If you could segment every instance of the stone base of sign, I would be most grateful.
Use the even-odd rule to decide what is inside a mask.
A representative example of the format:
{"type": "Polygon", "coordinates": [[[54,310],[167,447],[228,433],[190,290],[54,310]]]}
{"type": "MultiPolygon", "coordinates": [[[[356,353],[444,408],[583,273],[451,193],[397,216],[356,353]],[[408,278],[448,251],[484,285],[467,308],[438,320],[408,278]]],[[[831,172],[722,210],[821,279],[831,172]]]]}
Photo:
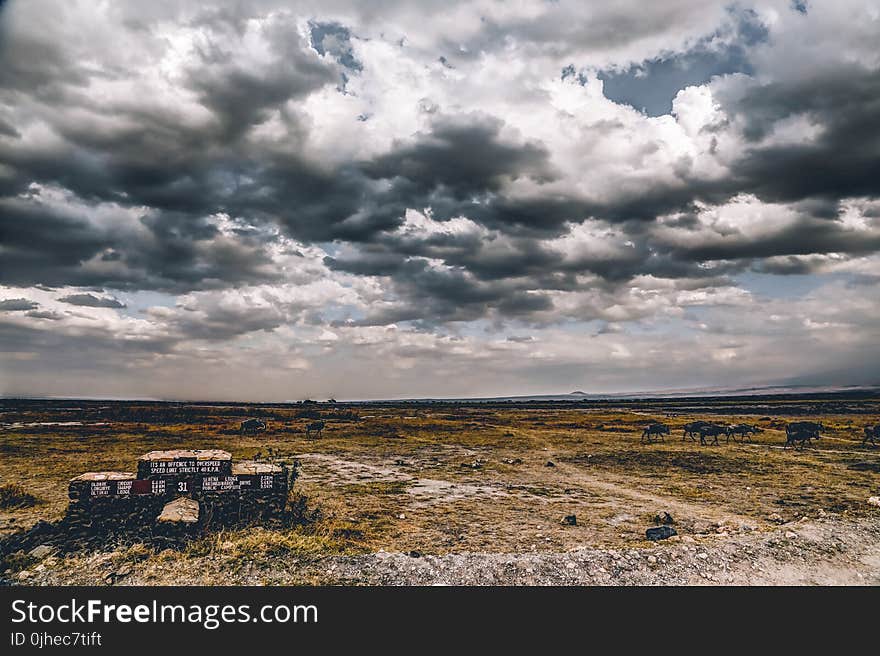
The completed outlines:
{"type": "Polygon", "coordinates": [[[263,462],[245,461],[233,463],[229,452],[213,450],[152,451],[139,459],[137,473],[113,471],[85,473],[71,480],[69,486],[70,502],[66,518],[72,529],[88,532],[133,527],[168,525],[204,528],[238,525],[283,518],[290,485],[295,475],[286,466],[263,462]],[[175,512],[185,510],[184,516],[194,519],[172,521],[175,512]]]}

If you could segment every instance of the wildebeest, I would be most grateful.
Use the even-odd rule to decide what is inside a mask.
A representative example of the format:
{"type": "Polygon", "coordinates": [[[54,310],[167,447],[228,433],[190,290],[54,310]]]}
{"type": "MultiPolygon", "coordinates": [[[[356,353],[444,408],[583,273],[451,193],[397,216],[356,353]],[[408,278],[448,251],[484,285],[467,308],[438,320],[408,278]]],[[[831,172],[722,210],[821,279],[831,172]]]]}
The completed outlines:
{"type": "Polygon", "coordinates": [[[864,429],[864,436],[861,444],[866,444],[870,442],[872,446],[876,446],[876,441],[880,436],[880,424],[873,426],[866,426],[864,429]]]}
{"type": "MultiPolygon", "coordinates": [[[[824,426],[820,423],[805,421],[796,422],[788,423],[785,428],[787,437],[793,434],[804,434],[808,436],[808,439],[820,439],[820,432],[824,430],[824,426]]],[[[791,441],[788,438],[787,443],[791,441]]]]}
{"type": "Polygon", "coordinates": [[[267,424],[262,420],[254,418],[250,418],[241,422],[240,427],[240,433],[255,433],[261,431],[265,431],[267,428],[267,424]]]}
{"type": "Polygon", "coordinates": [[[727,435],[727,427],[715,424],[705,424],[698,429],[698,432],[701,445],[707,445],[706,437],[713,437],[713,444],[718,444],[718,435],[727,435]]]}
{"type": "Polygon", "coordinates": [[[312,432],[316,433],[317,437],[320,437],[323,430],[325,426],[325,422],[322,420],[311,422],[312,423],[307,424],[306,429],[307,437],[311,437],[312,432]]]}
{"type": "Polygon", "coordinates": [[[683,440],[687,437],[691,437],[693,440],[699,433],[699,429],[704,426],[709,424],[711,422],[701,421],[696,421],[685,424],[683,427],[683,440]]]}
{"type": "Polygon", "coordinates": [[[653,435],[658,435],[662,440],[662,436],[670,434],[670,430],[667,425],[660,423],[652,423],[645,427],[640,440],[650,442],[653,435]]]}
{"type": "Polygon", "coordinates": [[[800,442],[802,450],[807,445],[808,445],[811,439],[819,439],[820,437],[818,431],[802,427],[791,429],[787,425],[786,430],[786,441],[784,447],[785,449],[790,445],[797,449],[797,443],[800,442]]]}
{"type": "Polygon", "coordinates": [[[727,430],[727,441],[729,441],[732,436],[735,441],[738,434],[743,441],[747,436],[751,443],[751,435],[764,431],[759,427],[748,424],[736,424],[728,427],[727,430]]]}

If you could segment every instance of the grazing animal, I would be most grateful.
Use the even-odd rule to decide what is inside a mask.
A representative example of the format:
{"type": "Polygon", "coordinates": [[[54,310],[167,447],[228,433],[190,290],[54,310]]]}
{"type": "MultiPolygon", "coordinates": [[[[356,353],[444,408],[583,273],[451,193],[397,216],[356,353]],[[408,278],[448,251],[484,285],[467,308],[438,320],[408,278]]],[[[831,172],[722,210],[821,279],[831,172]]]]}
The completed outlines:
{"type": "Polygon", "coordinates": [[[820,423],[805,421],[800,422],[794,422],[787,424],[785,428],[787,436],[796,433],[800,434],[801,433],[808,434],[812,439],[820,439],[820,432],[824,430],[824,426],[820,423]]]}
{"type": "Polygon", "coordinates": [[[316,433],[317,437],[320,437],[323,430],[325,426],[325,422],[322,420],[311,422],[312,423],[307,424],[306,429],[307,437],[311,437],[312,432],[316,433]]]}
{"type": "Polygon", "coordinates": [[[870,442],[872,446],[876,446],[876,441],[880,436],[880,424],[873,426],[866,426],[864,429],[864,436],[861,444],[866,444],[870,442]]]}
{"type": "Polygon", "coordinates": [[[694,440],[699,433],[700,428],[704,426],[709,425],[709,422],[703,421],[695,421],[685,424],[683,427],[683,440],[687,437],[689,437],[694,440]]]}
{"type": "Polygon", "coordinates": [[[727,435],[727,427],[715,424],[706,424],[700,428],[698,432],[701,445],[707,445],[706,437],[713,437],[713,445],[718,445],[718,435],[727,435]]]}
{"type": "Polygon", "coordinates": [[[249,418],[241,422],[240,427],[240,433],[255,433],[267,430],[267,424],[262,420],[253,418],[249,418]]]}
{"type": "Polygon", "coordinates": [[[729,441],[732,436],[736,441],[736,436],[739,435],[741,440],[745,440],[747,437],[751,443],[751,435],[759,432],[763,432],[763,429],[749,424],[737,424],[728,427],[727,432],[727,441],[729,441]]]}
{"type": "Polygon", "coordinates": [[[641,437],[642,441],[646,441],[650,442],[653,435],[658,435],[662,440],[662,436],[670,434],[670,430],[667,425],[660,423],[653,423],[645,427],[641,437]]]}
{"type": "Polygon", "coordinates": [[[787,426],[786,434],[787,438],[785,443],[784,448],[791,446],[797,449],[797,443],[800,443],[802,449],[809,444],[811,439],[819,439],[819,434],[811,429],[804,428],[789,430],[787,426]]]}

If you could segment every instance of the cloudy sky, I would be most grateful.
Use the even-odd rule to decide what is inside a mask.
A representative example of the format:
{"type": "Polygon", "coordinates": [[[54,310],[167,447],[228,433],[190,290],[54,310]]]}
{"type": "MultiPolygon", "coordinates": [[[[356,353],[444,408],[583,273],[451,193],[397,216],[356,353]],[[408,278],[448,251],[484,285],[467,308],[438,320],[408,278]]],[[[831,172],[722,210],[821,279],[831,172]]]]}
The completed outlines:
{"type": "Polygon", "coordinates": [[[231,1],[227,2],[9,0],[0,8],[0,394],[252,400],[494,395],[774,384],[864,384],[880,379],[880,0],[646,1],[522,0],[231,1]]]}

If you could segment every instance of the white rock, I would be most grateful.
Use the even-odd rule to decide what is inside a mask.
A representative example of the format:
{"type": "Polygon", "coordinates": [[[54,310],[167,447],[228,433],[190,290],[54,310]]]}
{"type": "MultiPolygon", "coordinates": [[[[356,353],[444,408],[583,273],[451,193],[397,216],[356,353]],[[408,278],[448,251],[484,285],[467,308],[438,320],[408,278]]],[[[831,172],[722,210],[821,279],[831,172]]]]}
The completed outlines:
{"type": "Polygon", "coordinates": [[[876,507],[880,507],[880,496],[873,496],[868,498],[868,504],[876,507]]]}
{"type": "Polygon", "coordinates": [[[57,550],[53,547],[48,545],[39,545],[31,550],[28,555],[36,559],[42,559],[53,554],[57,550]]]}

